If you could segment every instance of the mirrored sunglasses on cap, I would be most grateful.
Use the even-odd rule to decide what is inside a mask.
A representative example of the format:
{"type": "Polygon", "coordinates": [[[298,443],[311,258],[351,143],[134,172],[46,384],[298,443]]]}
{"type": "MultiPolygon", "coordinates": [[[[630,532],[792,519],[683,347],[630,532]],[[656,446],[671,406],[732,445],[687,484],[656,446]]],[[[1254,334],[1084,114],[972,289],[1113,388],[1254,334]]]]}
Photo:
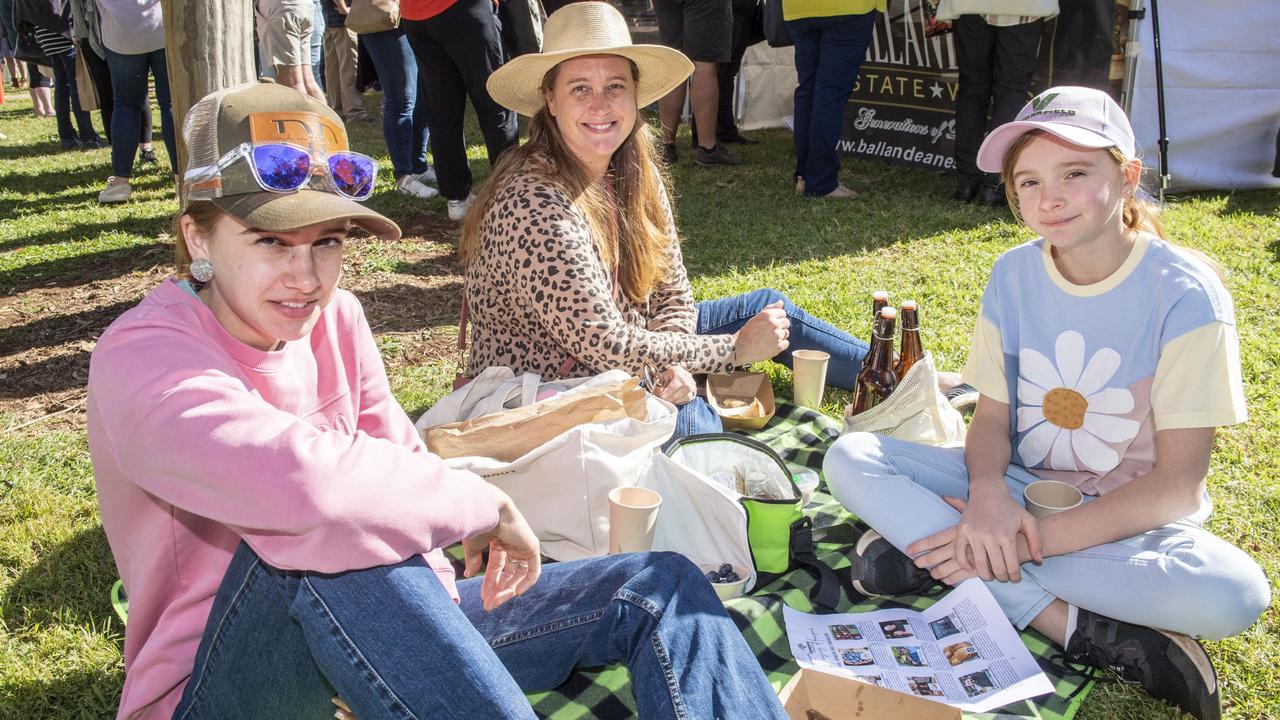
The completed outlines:
{"type": "Polygon", "coordinates": [[[242,159],[246,159],[260,188],[270,192],[289,193],[305,188],[316,168],[320,168],[338,195],[361,202],[371,196],[374,188],[378,167],[374,159],[361,153],[346,151],[327,153],[322,165],[314,165],[311,153],[306,149],[296,145],[281,142],[257,144],[245,142],[223,155],[214,166],[189,169],[184,176],[184,182],[191,185],[216,177],[235,162],[242,159]]]}

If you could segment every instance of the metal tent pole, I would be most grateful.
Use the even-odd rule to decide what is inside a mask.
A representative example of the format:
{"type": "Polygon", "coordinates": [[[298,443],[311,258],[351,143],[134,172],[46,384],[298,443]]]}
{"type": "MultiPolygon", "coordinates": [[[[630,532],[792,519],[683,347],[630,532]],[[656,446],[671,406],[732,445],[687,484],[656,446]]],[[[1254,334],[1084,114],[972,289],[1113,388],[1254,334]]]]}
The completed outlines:
{"type": "Polygon", "coordinates": [[[1128,29],[1125,53],[1125,72],[1122,84],[1120,104],[1127,114],[1132,114],[1134,89],[1138,65],[1141,55],[1141,45],[1140,41],[1141,19],[1145,17],[1144,0],[1131,0],[1130,9],[1127,15],[1128,19],[1128,29]]]}
{"type": "Polygon", "coordinates": [[[1156,81],[1158,123],[1160,136],[1158,141],[1159,149],[1160,180],[1159,197],[1163,203],[1165,192],[1169,188],[1170,178],[1168,163],[1168,151],[1169,139],[1167,134],[1161,44],[1158,17],[1158,0],[1150,0],[1151,12],[1156,81]]]}

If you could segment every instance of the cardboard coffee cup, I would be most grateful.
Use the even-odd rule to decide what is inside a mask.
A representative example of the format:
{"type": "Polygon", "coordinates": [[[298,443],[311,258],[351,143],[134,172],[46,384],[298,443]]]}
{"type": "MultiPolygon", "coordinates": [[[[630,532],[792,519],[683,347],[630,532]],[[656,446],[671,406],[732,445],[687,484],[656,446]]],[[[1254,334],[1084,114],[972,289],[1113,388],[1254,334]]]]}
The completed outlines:
{"type": "Polygon", "coordinates": [[[646,552],[651,549],[656,521],[662,498],[657,492],[645,488],[635,487],[622,487],[611,490],[608,495],[610,504],[609,553],[646,552]]]}
{"type": "Polygon", "coordinates": [[[830,356],[827,352],[813,350],[797,350],[792,353],[793,381],[793,400],[798,405],[813,408],[819,408],[822,401],[830,356]]]}
{"type": "Polygon", "coordinates": [[[1034,516],[1038,518],[1045,518],[1056,513],[1079,506],[1083,501],[1083,493],[1074,486],[1064,482],[1053,480],[1040,480],[1031,483],[1024,488],[1025,508],[1034,516]]]}

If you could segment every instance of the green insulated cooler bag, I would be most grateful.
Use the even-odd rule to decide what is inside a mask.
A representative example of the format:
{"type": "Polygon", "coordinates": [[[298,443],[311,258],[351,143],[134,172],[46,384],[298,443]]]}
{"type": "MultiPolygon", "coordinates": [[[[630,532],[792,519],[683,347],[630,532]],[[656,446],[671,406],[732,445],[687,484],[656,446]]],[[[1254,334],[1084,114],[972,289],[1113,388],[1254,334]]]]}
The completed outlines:
{"type": "Polygon", "coordinates": [[[701,567],[716,567],[726,562],[749,571],[747,587],[752,589],[797,566],[815,571],[820,579],[810,597],[819,608],[832,609],[839,600],[840,586],[833,571],[815,557],[810,520],[802,514],[801,495],[784,461],[769,446],[735,433],[693,435],[679,440],[663,454],[656,454],[637,485],[657,491],[663,498],[654,533],[653,549],[681,552],[701,567]]]}

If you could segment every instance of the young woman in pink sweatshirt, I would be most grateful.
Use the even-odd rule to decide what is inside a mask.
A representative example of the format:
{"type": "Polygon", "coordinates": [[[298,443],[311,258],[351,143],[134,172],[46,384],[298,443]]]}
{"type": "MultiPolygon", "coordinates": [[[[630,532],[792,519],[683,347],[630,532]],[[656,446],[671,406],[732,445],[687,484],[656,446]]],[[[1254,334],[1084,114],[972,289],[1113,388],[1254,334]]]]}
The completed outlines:
{"type": "Polygon", "coordinates": [[[698,569],[678,554],[634,554],[540,566],[538,541],[509,497],[470,473],[451,469],[427,451],[389,390],[385,369],[357,298],[338,287],[344,242],[353,226],[391,240],[401,233],[395,224],[358,203],[372,192],[377,163],[348,149],[344,125],[329,108],[287,87],[265,84],[235,87],[204,98],[189,113],[184,134],[192,159],[183,179],[188,204],[175,222],[179,275],[164,282],[105,331],[92,357],[89,385],[89,438],[104,527],[131,602],[125,645],[126,676],[120,718],[315,718],[332,716],[337,696],[360,718],[533,718],[524,692],[554,688],[576,667],[628,663],[639,714],[645,718],[786,717],[754,657],[698,569]],[[461,541],[465,551],[465,579],[459,582],[440,548],[461,541]]]}

